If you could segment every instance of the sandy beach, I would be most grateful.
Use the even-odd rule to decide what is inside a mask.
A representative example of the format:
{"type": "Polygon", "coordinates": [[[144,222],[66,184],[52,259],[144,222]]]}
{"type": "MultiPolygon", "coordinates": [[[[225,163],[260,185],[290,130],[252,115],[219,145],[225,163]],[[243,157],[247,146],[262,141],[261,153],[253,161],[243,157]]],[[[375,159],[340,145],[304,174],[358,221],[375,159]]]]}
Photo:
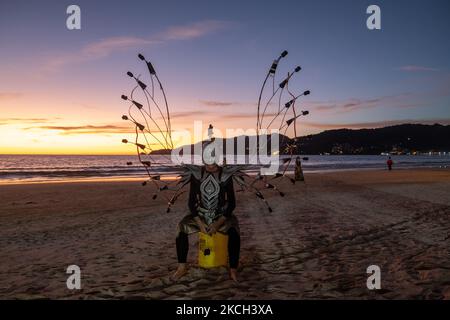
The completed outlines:
{"type": "Polygon", "coordinates": [[[207,270],[196,267],[196,237],[191,237],[190,268],[189,274],[175,283],[168,278],[176,268],[175,239],[176,224],[186,213],[186,197],[181,197],[169,214],[165,212],[165,203],[161,200],[151,200],[151,186],[143,187],[136,181],[83,182],[6,185],[0,185],[0,298],[15,299],[55,298],[60,299],[337,299],[450,299],[450,170],[394,170],[391,172],[380,170],[306,174],[306,184],[283,182],[280,187],[286,194],[285,198],[265,191],[275,211],[269,213],[261,202],[251,193],[238,193],[235,213],[240,221],[242,241],[239,284],[229,280],[226,268],[207,270]],[[71,291],[66,288],[66,268],[73,263],[81,267],[83,289],[71,291]],[[366,269],[370,264],[381,267],[381,290],[368,290],[366,269]]]}

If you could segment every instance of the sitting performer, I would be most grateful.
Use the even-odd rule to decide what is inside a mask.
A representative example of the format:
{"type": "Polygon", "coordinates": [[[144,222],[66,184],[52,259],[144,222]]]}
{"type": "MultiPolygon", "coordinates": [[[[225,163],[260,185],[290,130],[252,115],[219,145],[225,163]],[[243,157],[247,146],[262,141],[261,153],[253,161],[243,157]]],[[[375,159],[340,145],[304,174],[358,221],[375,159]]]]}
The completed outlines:
{"type": "Polygon", "coordinates": [[[236,217],[233,213],[235,206],[235,195],[233,185],[233,171],[214,163],[201,166],[191,166],[189,171],[191,171],[189,201],[190,214],[184,217],[178,225],[176,241],[176,247],[179,266],[172,278],[175,280],[178,279],[187,273],[187,266],[186,264],[189,246],[188,235],[200,231],[206,234],[212,235],[216,232],[220,232],[228,235],[228,252],[229,258],[230,276],[232,280],[237,281],[237,269],[239,261],[240,247],[240,238],[238,221],[236,217]]]}

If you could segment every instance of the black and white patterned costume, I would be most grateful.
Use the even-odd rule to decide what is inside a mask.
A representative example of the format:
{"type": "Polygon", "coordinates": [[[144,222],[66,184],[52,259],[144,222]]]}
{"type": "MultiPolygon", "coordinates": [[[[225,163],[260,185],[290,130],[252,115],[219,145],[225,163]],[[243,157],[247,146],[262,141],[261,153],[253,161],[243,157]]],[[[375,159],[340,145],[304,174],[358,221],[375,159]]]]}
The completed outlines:
{"type": "Polygon", "coordinates": [[[240,240],[238,219],[233,213],[235,206],[235,194],[233,184],[233,172],[237,170],[226,167],[219,167],[218,171],[213,173],[207,172],[203,166],[187,166],[187,173],[183,175],[190,185],[189,198],[189,205],[190,213],[182,219],[178,225],[178,230],[176,240],[177,255],[179,263],[186,263],[189,248],[188,235],[194,233],[199,232],[200,228],[195,220],[198,216],[207,226],[211,226],[221,216],[225,217],[224,223],[219,227],[217,231],[228,235],[228,244],[229,262],[230,268],[237,268],[239,260],[240,244],[240,240]]]}
{"type": "Polygon", "coordinates": [[[233,182],[233,175],[238,169],[225,166],[220,168],[216,173],[210,173],[205,170],[203,166],[197,166],[189,165],[185,167],[187,171],[183,176],[183,179],[188,179],[190,185],[188,206],[191,213],[184,217],[179,224],[178,232],[189,234],[199,231],[197,224],[194,219],[197,216],[204,221],[207,226],[211,225],[215,221],[222,215],[226,218],[225,222],[218,231],[223,233],[227,233],[228,229],[233,226],[239,232],[238,220],[233,213],[236,203],[233,182]]]}

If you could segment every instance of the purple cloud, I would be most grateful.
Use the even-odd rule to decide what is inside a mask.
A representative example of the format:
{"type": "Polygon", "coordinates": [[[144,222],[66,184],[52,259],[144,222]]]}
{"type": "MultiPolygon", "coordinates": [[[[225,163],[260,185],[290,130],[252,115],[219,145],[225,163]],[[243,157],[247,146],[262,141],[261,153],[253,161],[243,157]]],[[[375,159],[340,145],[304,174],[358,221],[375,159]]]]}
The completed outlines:
{"type": "Polygon", "coordinates": [[[0,101],[4,100],[8,100],[17,99],[23,96],[21,95],[23,94],[16,92],[0,92],[0,101]]]}
{"type": "Polygon", "coordinates": [[[218,101],[208,100],[200,100],[200,104],[201,103],[204,105],[214,107],[221,107],[230,106],[234,104],[233,102],[218,101]]]}
{"type": "Polygon", "coordinates": [[[128,49],[164,43],[170,41],[190,40],[202,37],[228,28],[235,24],[231,22],[218,20],[207,20],[185,25],[170,27],[164,31],[144,38],[128,36],[123,36],[111,37],[87,44],[75,53],[68,53],[53,57],[44,64],[44,71],[54,72],[67,65],[73,63],[78,63],[106,57],[115,52],[128,49]]]}
{"type": "Polygon", "coordinates": [[[343,113],[386,106],[402,108],[418,106],[417,102],[410,102],[408,99],[412,98],[412,93],[404,93],[402,94],[385,96],[367,99],[354,98],[350,98],[346,100],[339,101],[323,102],[314,102],[314,101],[307,103],[316,111],[333,111],[339,113],[343,113]]]}
{"type": "Polygon", "coordinates": [[[399,70],[407,72],[434,72],[439,71],[438,69],[427,67],[415,65],[407,65],[399,68],[399,70]]]}
{"type": "Polygon", "coordinates": [[[391,120],[371,122],[347,123],[326,123],[305,121],[301,124],[308,127],[318,128],[323,130],[342,129],[350,129],[379,128],[389,126],[399,125],[404,124],[423,124],[432,125],[438,123],[444,125],[450,125],[450,118],[446,118],[442,119],[431,119],[417,120],[411,119],[391,120]]]}

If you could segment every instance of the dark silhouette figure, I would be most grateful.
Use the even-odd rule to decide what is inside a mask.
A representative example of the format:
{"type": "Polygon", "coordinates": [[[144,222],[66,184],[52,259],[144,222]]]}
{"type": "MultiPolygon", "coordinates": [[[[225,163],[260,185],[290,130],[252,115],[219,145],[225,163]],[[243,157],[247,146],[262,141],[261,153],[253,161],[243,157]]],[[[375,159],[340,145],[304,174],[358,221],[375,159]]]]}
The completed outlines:
{"type": "Polygon", "coordinates": [[[388,169],[390,172],[392,169],[393,163],[393,159],[392,161],[391,157],[389,157],[386,163],[387,163],[388,169]]]}
{"type": "Polygon", "coordinates": [[[296,157],[295,164],[295,181],[305,181],[303,171],[302,169],[300,157],[296,157]]]}

